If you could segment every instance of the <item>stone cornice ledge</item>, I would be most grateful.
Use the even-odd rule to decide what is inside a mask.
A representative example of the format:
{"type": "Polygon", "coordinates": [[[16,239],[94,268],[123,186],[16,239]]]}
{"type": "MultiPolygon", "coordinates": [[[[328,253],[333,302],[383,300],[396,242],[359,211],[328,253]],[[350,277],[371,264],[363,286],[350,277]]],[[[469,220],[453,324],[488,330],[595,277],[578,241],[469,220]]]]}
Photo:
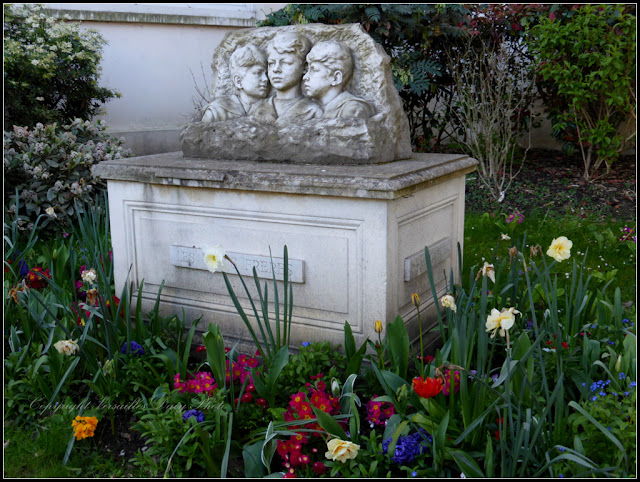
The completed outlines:
{"type": "Polygon", "coordinates": [[[222,189],[239,190],[379,199],[394,199],[411,194],[433,184],[437,184],[454,177],[462,176],[476,169],[477,161],[465,155],[455,154],[414,153],[411,159],[375,165],[320,165],[223,160],[185,159],[180,151],[101,162],[92,168],[93,174],[107,180],[190,187],[208,187],[222,189]]]}

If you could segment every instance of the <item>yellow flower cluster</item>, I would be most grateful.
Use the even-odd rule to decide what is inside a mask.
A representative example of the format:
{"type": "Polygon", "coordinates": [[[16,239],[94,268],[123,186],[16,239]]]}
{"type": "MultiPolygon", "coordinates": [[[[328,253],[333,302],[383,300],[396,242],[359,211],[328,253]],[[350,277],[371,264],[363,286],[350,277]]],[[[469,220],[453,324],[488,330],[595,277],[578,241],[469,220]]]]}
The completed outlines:
{"type": "Polygon", "coordinates": [[[78,441],[86,438],[93,437],[98,421],[96,417],[85,417],[77,416],[72,423],[74,430],[74,435],[78,441]]]}

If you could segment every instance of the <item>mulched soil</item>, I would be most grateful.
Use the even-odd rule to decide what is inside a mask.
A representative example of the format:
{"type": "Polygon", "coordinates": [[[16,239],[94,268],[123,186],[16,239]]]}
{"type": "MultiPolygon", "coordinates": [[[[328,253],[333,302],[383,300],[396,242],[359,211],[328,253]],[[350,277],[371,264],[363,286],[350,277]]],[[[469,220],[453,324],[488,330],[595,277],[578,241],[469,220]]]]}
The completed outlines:
{"type": "MultiPolygon", "coordinates": [[[[529,210],[542,209],[557,212],[571,212],[584,218],[589,214],[595,214],[604,218],[610,217],[619,220],[636,221],[636,156],[624,156],[613,163],[611,172],[602,178],[589,183],[582,178],[584,169],[582,159],[579,153],[570,156],[564,155],[558,151],[542,149],[530,149],[522,169],[517,173],[500,209],[506,210],[514,208],[524,213],[529,210]]],[[[478,189],[483,190],[479,183],[467,183],[467,208],[476,211],[485,211],[496,209],[496,204],[492,204],[478,195],[478,189]]]]}
{"type": "Polygon", "coordinates": [[[111,423],[109,416],[105,416],[96,430],[95,439],[97,443],[98,450],[112,457],[117,461],[127,461],[134,457],[138,450],[143,448],[146,444],[139,432],[131,429],[131,425],[137,420],[130,412],[124,411],[115,411],[114,423],[115,427],[115,435],[111,429],[111,423]]]}

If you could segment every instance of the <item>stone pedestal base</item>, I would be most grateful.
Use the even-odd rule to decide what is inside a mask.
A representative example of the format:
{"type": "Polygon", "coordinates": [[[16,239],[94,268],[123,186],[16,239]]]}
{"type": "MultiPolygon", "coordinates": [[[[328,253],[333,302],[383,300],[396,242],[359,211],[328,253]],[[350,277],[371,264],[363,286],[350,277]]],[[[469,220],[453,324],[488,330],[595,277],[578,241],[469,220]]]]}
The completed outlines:
{"type": "MultiPolygon", "coordinates": [[[[103,162],[94,167],[94,173],[108,180],[112,240],[117,293],[128,279],[133,282],[135,295],[143,280],[143,310],[151,310],[162,280],[161,314],[186,314],[189,321],[203,315],[198,331],[206,330],[209,323],[217,324],[228,342],[241,341],[240,349],[254,353],[249,333],[234,308],[221,274],[207,271],[202,260],[201,248],[219,243],[247,273],[254,265],[271,287],[270,250],[281,274],[283,246],[288,245],[294,302],[291,342],[293,347],[307,341],[327,340],[343,345],[343,324],[349,321],[358,345],[368,338],[375,340],[374,321],[390,322],[399,314],[405,319],[412,339],[418,338],[416,309],[411,303],[411,293],[418,293],[423,303],[424,330],[435,324],[435,312],[424,261],[424,246],[430,247],[438,296],[445,294],[444,273],[457,272],[457,243],[463,243],[465,174],[474,170],[477,161],[462,155],[416,154],[410,159],[381,165],[353,166],[296,165],[263,162],[186,159],[178,152],[103,162]]],[[[252,312],[238,276],[230,273],[230,280],[248,314],[252,312]]],[[[256,290],[251,277],[244,277],[249,287],[256,290]]]]}

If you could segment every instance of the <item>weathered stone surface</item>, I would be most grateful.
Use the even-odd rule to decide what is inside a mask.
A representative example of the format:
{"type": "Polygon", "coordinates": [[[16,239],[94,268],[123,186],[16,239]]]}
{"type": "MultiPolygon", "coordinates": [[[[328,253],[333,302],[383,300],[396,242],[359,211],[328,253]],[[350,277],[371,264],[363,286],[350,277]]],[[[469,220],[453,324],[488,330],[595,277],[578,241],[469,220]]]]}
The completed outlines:
{"type": "MultiPolygon", "coordinates": [[[[298,163],[327,164],[357,164],[380,163],[409,158],[411,154],[408,121],[402,107],[402,103],[393,83],[388,54],[358,24],[338,25],[309,24],[283,27],[266,27],[229,33],[215,51],[212,65],[214,72],[213,96],[217,98],[238,94],[231,75],[228,59],[237,48],[252,44],[264,51],[268,43],[278,34],[284,32],[299,32],[308,38],[313,46],[319,42],[334,41],[348,46],[353,58],[353,74],[344,91],[368,104],[373,115],[368,118],[321,118],[297,122],[269,123],[264,118],[252,117],[251,111],[247,116],[216,122],[194,122],[187,125],[180,134],[185,157],[261,161],[288,161],[298,163]]],[[[271,96],[275,89],[270,85],[271,96]]]]}
{"type": "Polygon", "coordinates": [[[431,185],[440,183],[452,176],[461,176],[476,169],[477,161],[465,155],[455,154],[414,153],[410,159],[379,165],[311,165],[290,163],[269,163],[250,161],[195,159],[184,159],[180,152],[175,152],[100,162],[91,168],[93,174],[109,181],[125,181],[173,186],[214,188],[223,190],[273,192],[293,194],[378,199],[395,199],[410,195],[431,185]]]}

